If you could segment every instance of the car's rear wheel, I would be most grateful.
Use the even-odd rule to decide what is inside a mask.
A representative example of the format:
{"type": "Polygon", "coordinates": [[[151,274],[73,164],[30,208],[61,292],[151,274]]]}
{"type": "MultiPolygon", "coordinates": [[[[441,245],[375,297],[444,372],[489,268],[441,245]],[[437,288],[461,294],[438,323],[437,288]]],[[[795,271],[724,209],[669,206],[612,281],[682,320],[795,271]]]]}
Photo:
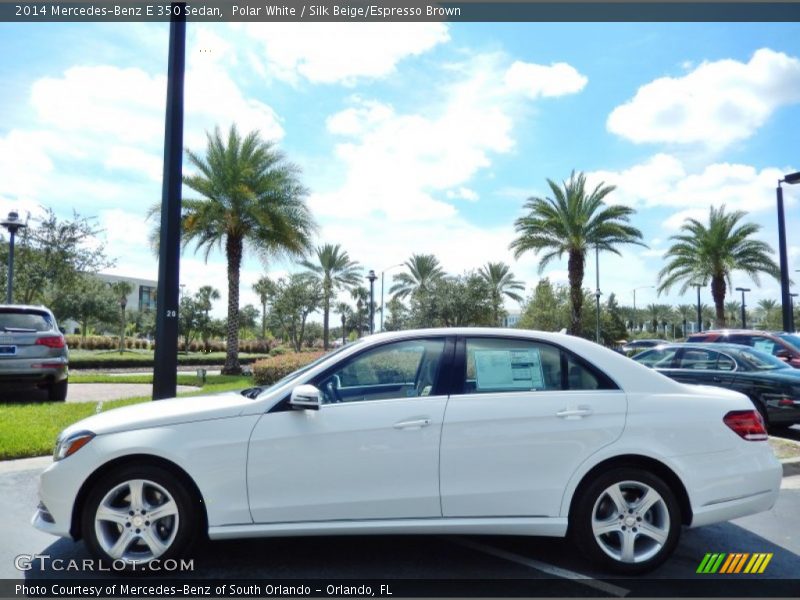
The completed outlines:
{"type": "Polygon", "coordinates": [[[572,513],[570,527],[575,542],[587,558],[614,572],[629,574],[646,572],[658,566],[672,553],[678,541],[681,525],[680,511],[675,496],[662,479],[639,468],[617,468],[598,476],[583,489],[572,513]]]}
{"type": "Polygon", "coordinates": [[[68,380],[66,379],[59,382],[56,382],[49,385],[47,390],[48,394],[48,400],[51,401],[63,402],[66,400],[68,388],[68,380]]]}
{"type": "Polygon", "coordinates": [[[89,494],[82,515],[82,533],[89,549],[96,557],[113,564],[132,568],[145,565],[156,559],[162,560],[182,555],[195,537],[198,525],[197,512],[189,492],[171,472],[161,467],[147,465],[125,467],[102,478],[89,494]]]}

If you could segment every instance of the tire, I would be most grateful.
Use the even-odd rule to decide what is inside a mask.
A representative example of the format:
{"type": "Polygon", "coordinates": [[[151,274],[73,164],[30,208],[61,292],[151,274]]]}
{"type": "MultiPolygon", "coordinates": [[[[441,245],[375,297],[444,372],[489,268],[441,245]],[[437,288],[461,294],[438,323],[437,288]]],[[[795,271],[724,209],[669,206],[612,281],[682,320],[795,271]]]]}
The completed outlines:
{"type": "Polygon", "coordinates": [[[662,479],[640,468],[632,467],[622,467],[613,469],[596,477],[581,492],[574,505],[570,520],[570,534],[577,546],[588,559],[610,571],[622,574],[637,574],[652,570],[665,561],[673,551],[679,539],[681,528],[681,516],[679,506],[674,494],[662,479]],[[647,507],[641,506],[641,502],[645,497],[649,498],[647,507]]]}
{"type": "Polygon", "coordinates": [[[49,401],[62,402],[66,401],[68,386],[68,380],[67,379],[51,384],[47,389],[49,401]]]}
{"type": "Polygon", "coordinates": [[[200,522],[197,502],[173,472],[155,465],[129,465],[109,473],[100,479],[90,492],[83,507],[81,523],[82,535],[90,552],[104,563],[131,570],[145,566],[154,559],[164,560],[182,556],[194,541],[200,522]],[[152,519],[151,514],[157,514],[156,519],[152,519]]]}

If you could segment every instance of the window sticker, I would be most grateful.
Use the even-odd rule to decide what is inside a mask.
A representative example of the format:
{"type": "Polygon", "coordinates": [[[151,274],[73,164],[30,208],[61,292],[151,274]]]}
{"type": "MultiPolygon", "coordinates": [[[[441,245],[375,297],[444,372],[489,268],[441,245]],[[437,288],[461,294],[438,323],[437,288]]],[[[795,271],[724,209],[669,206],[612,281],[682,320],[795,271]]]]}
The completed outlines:
{"type": "Polygon", "coordinates": [[[514,350],[475,350],[476,386],[477,391],[498,390],[521,390],[544,389],[544,379],[539,349],[516,349],[514,350]]]}
{"type": "Polygon", "coordinates": [[[753,347],[757,350],[771,354],[773,350],[773,342],[770,340],[758,340],[754,342],[753,347]]]}

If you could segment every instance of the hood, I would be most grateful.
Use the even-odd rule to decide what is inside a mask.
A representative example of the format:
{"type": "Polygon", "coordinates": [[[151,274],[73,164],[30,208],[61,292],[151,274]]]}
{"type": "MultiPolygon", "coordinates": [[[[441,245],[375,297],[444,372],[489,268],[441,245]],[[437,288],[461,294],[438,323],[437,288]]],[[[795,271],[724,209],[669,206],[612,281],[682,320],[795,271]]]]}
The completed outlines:
{"type": "Polygon", "coordinates": [[[97,435],[198,421],[233,417],[240,415],[243,411],[256,405],[254,401],[234,392],[220,394],[151,401],[118,408],[96,414],[67,427],[62,434],[67,435],[79,431],[92,431],[97,435]]]}

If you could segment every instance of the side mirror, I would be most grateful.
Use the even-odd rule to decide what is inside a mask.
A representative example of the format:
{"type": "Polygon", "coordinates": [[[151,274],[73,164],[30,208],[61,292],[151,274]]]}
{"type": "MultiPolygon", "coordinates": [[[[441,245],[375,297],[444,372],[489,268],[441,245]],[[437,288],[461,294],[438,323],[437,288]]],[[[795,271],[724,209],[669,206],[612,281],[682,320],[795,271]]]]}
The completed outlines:
{"type": "Polygon", "coordinates": [[[322,395],[319,389],[312,385],[304,384],[296,387],[292,390],[289,403],[292,408],[304,410],[319,410],[322,403],[322,395]]]}

